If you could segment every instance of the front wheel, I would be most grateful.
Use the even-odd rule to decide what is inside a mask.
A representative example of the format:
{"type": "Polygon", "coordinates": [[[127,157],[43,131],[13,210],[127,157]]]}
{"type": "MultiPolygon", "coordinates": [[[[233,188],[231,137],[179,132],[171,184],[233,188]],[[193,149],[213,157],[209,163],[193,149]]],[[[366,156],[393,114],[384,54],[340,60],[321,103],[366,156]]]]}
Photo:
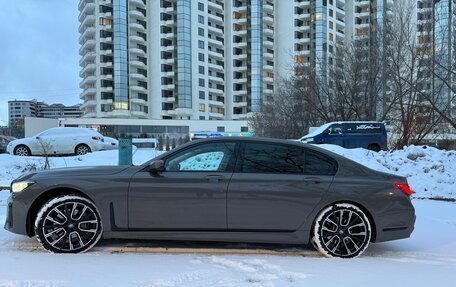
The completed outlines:
{"type": "Polygon", "coordinates": [[[19,145],[14,149],[13,154],[17,156],[31,156],[31,152],[29,148],[27,146],[23,145],[19,145]]]}
{"type": "Polygon", "coordinates": [[[312,241],[319,252],[328,257],[352,258],[360,255],[365,251],[369,244],[371,237],[371,226],[367,217],[363,211],[354,205],[350,204],[343,203],[330,206],[321,211],[314,224],[313,231],[313,237],[312,241]]]}
{"type": "Polygon", "coordinates": [[[84,252],[90,249],[100,240],[103,230],[100,216],[96,207],[90,200],[79,196],[68,195],[54,198],[47,202],[40,210],[35,221],[35,233],[39,242],[49,251],[56,253],[77,253],[84,252]]]}

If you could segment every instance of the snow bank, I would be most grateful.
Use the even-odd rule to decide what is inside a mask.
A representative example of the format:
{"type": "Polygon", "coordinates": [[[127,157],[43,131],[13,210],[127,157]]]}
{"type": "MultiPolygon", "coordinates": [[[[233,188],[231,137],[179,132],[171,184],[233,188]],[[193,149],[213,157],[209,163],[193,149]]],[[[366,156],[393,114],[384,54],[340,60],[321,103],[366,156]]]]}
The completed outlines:
{"type": "Polygon", "coordinates": [[[382,151],[377,153],[363,149],[345,149],[341,147],[333,145],[318,145],[321,147],[351,159],[370,168],[380,171],[406,176],[411,187],[416,192],[413,197],[418,198],[442,197],[443,198],[456,198],[456,190],[455,186],[456,180],[456,151],[443,151],[432,147],[422,146],[410,146],[403,149],[390,152],[386,151],[382,151]]]}

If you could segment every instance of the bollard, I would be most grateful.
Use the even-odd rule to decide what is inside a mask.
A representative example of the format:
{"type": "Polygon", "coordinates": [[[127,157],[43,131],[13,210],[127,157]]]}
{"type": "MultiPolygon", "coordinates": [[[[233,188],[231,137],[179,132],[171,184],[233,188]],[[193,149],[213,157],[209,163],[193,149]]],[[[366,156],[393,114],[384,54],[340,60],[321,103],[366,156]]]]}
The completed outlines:
{"type": "Polygon", "coordinates": [[[119,153],[119,157],[118,165],[132,165],[132,139],[130,138],[123,138],[119,139],[119,150],[118,148],[119,153]]]}

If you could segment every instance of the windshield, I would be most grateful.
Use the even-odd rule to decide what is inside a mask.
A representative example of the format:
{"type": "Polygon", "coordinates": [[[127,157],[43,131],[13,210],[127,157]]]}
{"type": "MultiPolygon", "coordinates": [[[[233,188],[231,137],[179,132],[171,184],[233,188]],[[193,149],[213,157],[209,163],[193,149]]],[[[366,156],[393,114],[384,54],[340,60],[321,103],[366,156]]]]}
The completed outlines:
{"type": "Polygon", "coordinates": [[[310,133],[304,136],[299,140],[302,140],[308,138],[314,137],[324,132],[327,128],[333,124],[334,123],[327,123],[317,128],[310,133]]]}

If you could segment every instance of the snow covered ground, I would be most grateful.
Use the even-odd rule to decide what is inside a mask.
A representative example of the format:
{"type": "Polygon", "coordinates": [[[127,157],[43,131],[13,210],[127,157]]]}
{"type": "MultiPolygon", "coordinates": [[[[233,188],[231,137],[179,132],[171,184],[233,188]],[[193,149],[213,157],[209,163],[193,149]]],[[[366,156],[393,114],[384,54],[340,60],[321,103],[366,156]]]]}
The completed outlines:
{"type": "MultiPolygon", "coordinates": [[[[112,240],[102,240],[91,252],[75,255],[61,255],[49,253],[42,248],[35,239],[12,234],[0,228],[0,287],[7,287],[107,286],[136,287],[212,287],[331,286],[454,286],[456,266],[456,203],[416,200],[417,220],[414,233],[410,239],[384,243],[371,244],[365,254],[358,258],[348,260],[323,258],[316,251],[303,247],[246,244],[176,243],[137,241],[133,242],[112,240]]],[[[0,191],[0,223],[3,227],[5,219],[7,191],[0,191]]]]}
{"type": "MultiPolygon", "coordinates": [[[[12,234],[0,228],[0,287],[106,286],[168,287],[245,286],[257,287],[288,286],[455,286],[454,273],[456,269],[456,203],[424,200],[414,200],[417,216],[415,230],[410,239],[384,243],[372,244],[360,258],[349,260],[323,258],[314,250],[299,246],[244,244],[103,240],[89,253],[76,255],[60,255],[47,253],[35,239],[12,234]]],[[[360,149],[349,150],[335,146],[327,145],[323,147],[378,170],[407,176],[417,198],[441,197],[456,198],[456,152],[413,146],[400,151],[375,153],[360,149]]],[[[37,157],[17,157],[9,155],[0,155],[0,186],[8,186],[13,179],[25,172],[41,169],[45,159],[37,157]]],[[[117,150],[79,156],[50,158],[51,168],[92,165],[117,165],[117,150]]],[[[136,165],[155,157],[159,152],[151,150],[137,150],[133,160],[136,165]]],[[[0,191],[0,226],[4,225],[8,190],[0,191]]]]}

